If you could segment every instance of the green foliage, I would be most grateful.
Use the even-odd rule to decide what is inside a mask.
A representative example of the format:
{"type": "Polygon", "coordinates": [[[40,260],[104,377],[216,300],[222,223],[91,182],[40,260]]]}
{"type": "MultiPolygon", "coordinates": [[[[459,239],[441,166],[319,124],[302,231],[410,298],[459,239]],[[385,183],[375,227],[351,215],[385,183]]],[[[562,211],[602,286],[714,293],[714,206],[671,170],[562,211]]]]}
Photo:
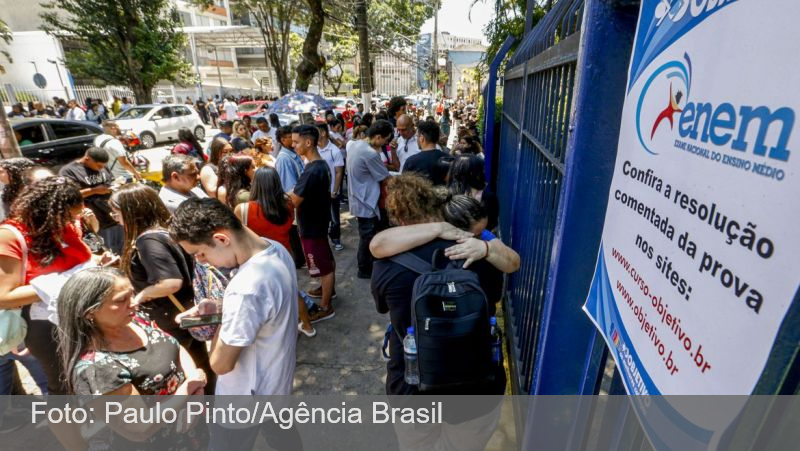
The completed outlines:
{"type": "MultiPolygon", "coordinates": [[[[13,38],[10,30],[5,22],[0,18],[0,38],[6,45],[10,44],[13,38]]],[[[0,49],[0,54],[2,54],[9,63],[13,62],[8,51],[4,49],[0,49]]],[[[6,71],[4,65],[0,64],[0,74],[4,74],[6,71]]]]}
{"type": "MultiPolygon", "coordinates": [[[[484,119],[485,113],[485,99],[481,96],[478,107],[477,126],[482,139],[485,135],[485,123],[484,119]]],[[[503,104],[503,98],[498,96],[495,100],[495,104],[494,121],[495,126],[499,126],[502,118],[503,104]]]]}
{"type": "Polygon", "coordinates": [[[358,38],[357,33],[353,33],[352,30],[338,23],[328,21],[326,24],[325,41],[329,44],[325,52],[326,59],[326,63],[323,71],[323,75],[327,83],[333,88],[334,96],[338,96],[340,88],[343,83],[356,83],[359,79],[350,71],[345,69],[344,65],[358,54],[358,38]]]}
{"type": "MultiPolygon", "coordinates": [[[[296,34],[291,31],[291,27],[304,20],[305,8],[305,2],[301,0],[237,0],[230,3],[232,13],[238,16],[252,15],[255,20],[254,26],[258,28],[261,33],[265,49],[265,66],[270,67],[275,71],[279,90],[282,95],[288,93],[294,73],[290,60],[298,61],[299,53],[292,55],[296,48],[302,48],[302,38],[298,47],[296,43],[296,34]]],[[[186,0],[192,4],[202,9],[213,5],[213,0],[186,0]]]]}
{"type": "Polygon", "coordinates": [[[370,50],[378,52],[399,47],[416,46],[422,24],[434,15],[433,1],[427,2],[417,2],[406,0],[372,0],[368,6],[368,22],[370,26],[370,50]]]}
{"type": "Polygon", "coordinates": [[[173,80],[183,83],[191,77],[190,66],[182,57],[187,38],[178,30],[181,25],[177,12],[168,0],[53,0],[43,5],[46,11],[42,13],[43,29],[51,34],[63,36],[78,40],[82,47],[82,51],[66,54],[66,66],[80,77],[99,79],[108,84],[126,84],[132,89],[140,103],[150,102],[152,89],[160,79],[173,80]]]}
{"type": "MultiPolygon", "coordinates": [[[[508,36],[512,36],[517,39],[508,55],[513,53],[523,36],[525,27],[526,0],[472,0],[471,5],[493,1],[495,5],[495,17],[485,26],[484,31],[489,44],[484,60],[488,65],[494,58],[508,36]]],[[[533,20],[534,26],[543,17],[554,2],[550,0],[539,0],[534,7],[533,20]]]]}

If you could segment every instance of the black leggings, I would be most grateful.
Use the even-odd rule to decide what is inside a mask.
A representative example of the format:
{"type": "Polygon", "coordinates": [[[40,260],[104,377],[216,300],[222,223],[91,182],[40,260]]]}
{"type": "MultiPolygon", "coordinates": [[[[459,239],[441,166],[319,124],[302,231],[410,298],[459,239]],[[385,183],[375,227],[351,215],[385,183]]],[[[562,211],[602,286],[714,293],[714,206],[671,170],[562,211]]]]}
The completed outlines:
{"type": "Polygon", "coordinates": [[[67,394],[67,389],[56,344],[58,340],[56,336],[56,326],[47,320],[29,320],[27,334],[25,340],[25,344],[31,353],[39,362],[47,378],[47,384],[48,394],[53,395],[63,395],[67,394]]]}

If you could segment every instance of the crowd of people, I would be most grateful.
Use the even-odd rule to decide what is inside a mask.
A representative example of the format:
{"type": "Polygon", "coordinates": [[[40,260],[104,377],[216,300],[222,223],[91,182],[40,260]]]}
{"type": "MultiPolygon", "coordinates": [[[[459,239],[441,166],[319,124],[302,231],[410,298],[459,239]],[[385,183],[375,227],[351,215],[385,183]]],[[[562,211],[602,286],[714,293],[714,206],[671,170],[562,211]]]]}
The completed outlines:
{"type": "MultiPolygon", "coordinates": [[[[502,274],[518,270],[520,257],[492,234],[500,215],[497,197],[487,186],[480,143],[465,111],[453,118],[445,107],[437,117],[423,118],[408,111],[406,100],[399,96],[374,114],[359,108],[348,118],[328,110],[322,123],[281,125],[276,117],[220,122],[220,131],[205,148],[187,134],[163,162],[160,190],[136,181],[141,175],[107,144],[89,148],[83,157],[53,172],[22,157],[0,161],[2,200],[7,216],[0,227],[0,310],[19,312],[28,329],[23,343],[0,356],[0,387],[8,394],[10,367],[16,359],[26,365],[44,393],[89,395],[104,394],[146,395],[158,394],[287,395],[292,393],[297,336],[315,337],[317,323],[336,317],[336,252],[341,251],[341,205],[346,204],[358,228],[357,277],[370,280],[377,311],[389,317],[386,394],[417,394],[421,388],[404,380],[404,335],[412,323],[412,287],[417,274],[393,258],[407,253],[429,262],[440,254],[476,275],[488,303],[488,315],[492,317],[501,295],[502,274]],[[312,287],[298,286],[297,271],[303,269],[318,282],[312,287]],[[451,150],[446,132],[452,120],[458,131],[451,150]]],[[[109,424],[118,439],[156,443],[170,434],[156,428],[132,431],[130,424],[109,424]]],[[[444,393],[503,394],[505,385],[504,368],[496,362],[486,383],[444,393]]],[[[223,449],[228,438],[225,431],[210,425],[211,449],[223,449]]],[[[208,437],[202,426],[185,438],[187,449],[200,447],[208,437]]],[[[55,433],[64,445],[81,444],[80,432],[66,429],[55,433]]],[[[114,122],[102,122],[113,140],[114,122]]]]}

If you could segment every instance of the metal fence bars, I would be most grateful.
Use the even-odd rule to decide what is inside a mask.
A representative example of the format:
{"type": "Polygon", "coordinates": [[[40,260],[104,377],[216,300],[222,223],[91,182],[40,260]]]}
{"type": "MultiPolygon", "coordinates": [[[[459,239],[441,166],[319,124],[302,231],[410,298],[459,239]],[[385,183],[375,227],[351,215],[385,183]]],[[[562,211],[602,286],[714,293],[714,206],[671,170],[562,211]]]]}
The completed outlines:
{"type": "Polygon", "coordinates": [[[583,6],[583,0],[561,0],[526,37],[508,63],[505,78],[497,184],[501,205],[501,236],[523,256],[521,270],[509,278],[507,287],[509,335],[511,339],[512,380],[515,393],[530,393],[539,331],[542,326],[542,309],[555,239],[554,232],[564,176],[568,134],[576,75],[583,6]]]}

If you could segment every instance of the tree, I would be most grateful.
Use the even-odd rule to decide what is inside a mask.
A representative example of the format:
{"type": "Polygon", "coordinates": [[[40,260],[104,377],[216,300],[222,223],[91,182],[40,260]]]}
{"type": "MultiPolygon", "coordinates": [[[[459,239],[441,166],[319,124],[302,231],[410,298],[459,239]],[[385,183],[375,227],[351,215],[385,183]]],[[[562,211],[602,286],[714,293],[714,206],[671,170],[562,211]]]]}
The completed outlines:
{"type": "Polygon", "coordinates": [[[323,8],[322,0],[305,0],[308,7],[309,20],[304,42],[302,53],[302,57],[296,69],[297,73],[296,84],[297,89],[301,91],[307,91],[314,75],[322,69],[325,65],[325,60],[319,53],[319,44],[322,38],[322,34],[325,22],[325,12],[323,8]]]}
{"type": "Polygon", "coordinates": [[[152,89],[160,79],[173,80],[183,83],[190,78],[190,67],[183,57],[186,41],[185,35],[180,32],[180,21],[177,11],[168,0],[52,0],[42,6],[47,10],[41,15],[44,22],[42,29],[50,34],[78,41],[82,47],[81,51],[68,53],[65,60],[67,67],[78,76],[99,79],[106,83],[127,85],[133,91],[139,103],[151,103],[152,89]]]}
{"type": "MultiPolygon", "coordinates": [[[[272,68],[276,75],[279,90],[282,96],[287,94],[291,87],[292,72],[290,64],[291,52],[292,25],[296,22],[303,11],[298,1],[274,0],[237,0],[231,2],[231,11],[234,15],[252,17],[261,34],[264,46],[265,65],[272,68]]],[[[206,8],[214,5],[214,0],[190,0],[190,3],[200,8],[206,8]]]]}
{"type": "MultiPolygon", "coordinates": [[[[526,0],[472,0],[470,8],[480,2],[494,1],[495,5],[495,17],[485,26],[484,31],[489,43],[484,60],[487,64],[491,62],[508,36],[512,36],[517,39],[510,53],[511,55],[523,36],[525,28],[525,22],[527,9],[526,0]]],[[[552,6],[552,0],[528,0],[536,2],[533,13],[533,26],[537,23],[552,6]]]]}
{"type": "MultiPolygon", "coordinates": [[[[0,18],[0,40],[6,44],[4,45],[9,45],[13,39],[11,31],[5,22],[0,18]]],[[[12,59],[9,52],[5,49],[0,49],[0,54],[2,54],[9,63],[13,63],[12,59]]],[[[5,74],[6,70],[4,65],[0,64],[0,74],[5,74]]]]}
{"type": "Polygon", "coordinates": [[[359,28],[357,22],[357,11],[359,7],[363,7],[364,3],[353,0],[326,0],[326,13],[329,21],[351,29],[355,28],[359,36],[359,41],[366,38],[367,43],[360,52],[363,69],[362,76],[369,87],[369,54],[387,52],[415,67],[418,63],[415,57],[402,50],[416,46],[420,29],[423,23],[429,18],[433,16],[434,10],[432,1],[404,0],[364,0],[366,7],[366,28],[359,28]]]}
{"type": "Polygon", "coordinates": [[[352,33],[352,30],[337,23],[328,23],[326,26],[326,40],[330,47],[326,51],[326,62],[323,72],[324,80],[334,89],[334,96],[338,96],[342,83],[355,83],[357,80],[352,72],[345,70],[344,65],[355,57],[358,52],[358,37],[352,33]]]}

